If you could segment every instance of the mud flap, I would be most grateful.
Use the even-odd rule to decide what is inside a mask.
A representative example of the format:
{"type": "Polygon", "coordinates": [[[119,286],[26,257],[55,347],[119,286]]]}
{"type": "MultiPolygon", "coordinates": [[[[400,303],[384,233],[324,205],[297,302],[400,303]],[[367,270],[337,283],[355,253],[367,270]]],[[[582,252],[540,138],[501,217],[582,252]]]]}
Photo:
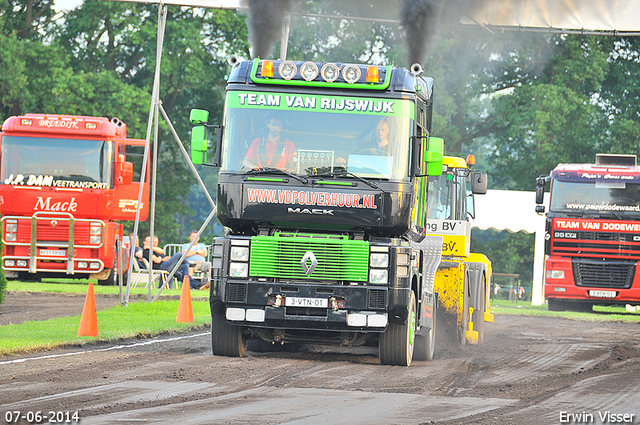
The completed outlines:
{"type": "Polygon", "coordinates": [[[469,276],[468,289],[469,293],[468,295],[469,299],[468,312],[464,312],[468,315],[469,320],[466,332],[466,339],[471,344],[479,344],[479,332],[474,329],[474,325],[477,328],[473,321],[473,312],[476,310],[484,311],[482,304],[482,278],[485,273],[485,265],[481,263],[467,263],[467,275],[469,276]]]}
{"type": "Polygon", "coordinates": [[[420,335],[426,335],[431,328],[433,317],[433,313],[436,307],[434,289],[434,285],[436,273],[441,260],[442,250],[442,236],[427,236],[419,242],[412,241],[411,245],[412,249],[422,251],[422,267],[421,271],[422,277],[422,284],[420,285],[416,294],[417,302],[417,328],[416,333],[420,335]]]}

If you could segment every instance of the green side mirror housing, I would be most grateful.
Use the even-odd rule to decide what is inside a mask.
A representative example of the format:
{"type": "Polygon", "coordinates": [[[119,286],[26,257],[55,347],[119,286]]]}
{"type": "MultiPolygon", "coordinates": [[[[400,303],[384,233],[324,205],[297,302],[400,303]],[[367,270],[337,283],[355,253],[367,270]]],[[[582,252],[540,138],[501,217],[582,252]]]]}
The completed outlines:
{"type": "MultiPolygon", "coordinates": [[[[199,125],[192,128],[191,143],[191,148],[192,162],[197,165],[200,165],[207,162],[207,157],[208,143],[206,135],[206,127],[203,125],[199,125]]],[[[192,111],[192,117],[193,115],[193,109],[192,111]]]]}
{"type": "Polygon", "coordinates": [[[430,136],[428,140],[428,146],[424,156],[424,160],[426,164],[427,176],[437,176],[442,174],[443,161],[444,151],[444,139],[437,137],[432,137],[430,136]]]}
{"type": "Polygon", "coordinates": [[[209,112],[205,110],[196,109],[192,109],[190,113],[190,121],[193,125],[197,125],[207,123],[208,121],[209,116],[209,112]]]}

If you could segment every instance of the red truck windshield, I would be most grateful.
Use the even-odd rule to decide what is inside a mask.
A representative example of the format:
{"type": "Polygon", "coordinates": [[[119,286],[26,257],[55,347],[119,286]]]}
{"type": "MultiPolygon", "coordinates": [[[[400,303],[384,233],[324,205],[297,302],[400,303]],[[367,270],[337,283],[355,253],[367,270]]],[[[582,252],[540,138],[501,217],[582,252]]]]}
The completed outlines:
{"type": "Polygon", "coordinates": [[[113,162],[114,150],[113,142],[94,140],[60,139],[37,137],[21,137],[4,135],[2,139],[2,147],[0,165],[0,184],[32,186],[47,186],[81,188],[104,189],[112,187],[113,162]]]}
{"type": "Polygon", "coordinates": [[[612,183],[602,182],[591,182],[587,183],[569,182],[555,180],[552,185],[550,210],[566,212],[575,211],[582,211],[600,213],[608,213],[620,216],[621,215],[630,214],[637,217],[640,212],[640,185],[626,182],[616,182],[612,183]]]}

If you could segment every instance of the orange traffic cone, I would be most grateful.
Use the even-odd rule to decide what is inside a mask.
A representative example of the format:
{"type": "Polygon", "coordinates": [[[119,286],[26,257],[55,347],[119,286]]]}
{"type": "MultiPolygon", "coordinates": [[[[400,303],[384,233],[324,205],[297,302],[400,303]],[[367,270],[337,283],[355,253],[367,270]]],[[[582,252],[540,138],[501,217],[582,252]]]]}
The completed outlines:
{"type": "Polygon", "coordinates": [[[189,276],[185,275],[183,279],[182,289],[179,304],[176,322],[189,323],[194,321],[194,317],[191,297],[190,290],[190,285],[189,276]]]}
{"type": "Polygon", "coordinates": [[[98,330],[95,295],[92,281],[89,285],[85,301],[77,336],[87,336],[98,337],[98,330]]]}

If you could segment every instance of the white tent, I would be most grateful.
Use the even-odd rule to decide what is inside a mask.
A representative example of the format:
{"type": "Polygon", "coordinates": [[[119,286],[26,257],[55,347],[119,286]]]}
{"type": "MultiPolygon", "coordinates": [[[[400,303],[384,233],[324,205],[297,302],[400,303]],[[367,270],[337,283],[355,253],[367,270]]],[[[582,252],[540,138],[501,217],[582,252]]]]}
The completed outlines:
{"type": "MultiPolygon", "coordinates": [[[[464,0],[453,1],[449,0],[444,3],[445,13],[463,25],[478,25],[488,28],[500,28],[521,30],[542,29],[549,31],[573,32],[608,31],[614,34],[626,34],[640,31],[640,2],[629,0],[464,0]]],[[[214,8],[237,9],[248,7],[248,0],[117,0],[134,2],[214,8]]],[[[388,4],[388,0],[362,0],[362,3],[372,4],[369,10],[376,11],[375,3],[383,1],[388,4]]],[[[400,22],[400,16],[385,16],[385,20],[400,22]]],[[[352,18],[366,19],[381,18],[376,16],[353,16],[352,18]]],[[[399,12],[405,0],[395,0],[399,12]]],[[[341,19],[348,19],[348,16],[340,16],[341,19]]],[[[298,13],[305,14],[303,8],[298,13]]]]}
{"type": "MultiPolygon", "coordinates": [[[[545,226],[545,215],[538,215],[535,211],[535,192],[496,190],[488,190],[486,195],[475,195],[475,204],[476,218],[471,220],[471,225],[482,230],[491,228],[499,231],[506,230],[513,232],[523,231],[535,234],[534,265],[533,277],[532,300],[532,305],[543,305],[544,244],[545,226]]],[[[548,209],[548,194],[545,194],[545,208],[548,209]]]]}

